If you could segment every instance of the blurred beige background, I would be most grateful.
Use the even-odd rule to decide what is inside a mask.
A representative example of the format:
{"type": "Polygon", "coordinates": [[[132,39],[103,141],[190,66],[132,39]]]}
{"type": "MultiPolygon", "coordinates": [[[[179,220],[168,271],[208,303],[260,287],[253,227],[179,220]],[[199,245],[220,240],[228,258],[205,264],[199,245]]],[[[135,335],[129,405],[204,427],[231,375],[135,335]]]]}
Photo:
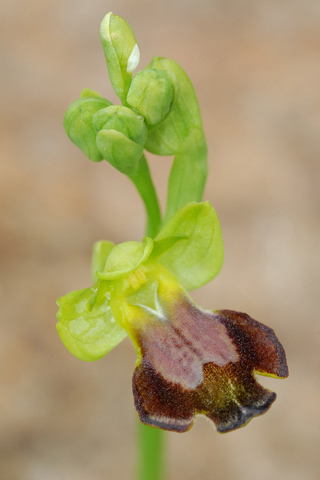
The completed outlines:
{"type": "MultiPolygon", "coordinates": [[[[108,10],[125,17],[133,27],[142,53],[140,68],[145,67],[153,55],[168,56],[178,61],[186,69],[197,91],[209,146],[210,175],[205,194],[219,214],[225,240],[225,264],[218,278],[192,295],[204,308],[228,308],[243,311],[274,328],[287,351],[291,377],[284,381],[261,378],[262,383],[277,392],[278,398],[268,414],[252,421],[245,429],[224,435],[217,434],[209,423],[199,417],[190,433],[169,435],[169,480],[315,480],[320,478],[319,284],[320,116],[320,4],[318,0],[133,0],[58,0],[51,2],[44,0],[0,0],[1,64],[1,120],[0,199],[1,311],[0,478],[6,480],[112,480],[133,478],[135,415],[130,387],[136,352],[127,340],[107,357],[91,365],[74,358],[61,343],[55,329],[56,297],[89,285],[91,245],[99,238],[119,242],[143,237],[144,210],[130,182],[105,162],[94,164],[72,145],[62,129],[63,112],[86,86],[116,102],[109,82],[99,35],[99,24],[108,10]]],[[[150,157],[151,168],[164,205],[167,176],[171,159],[150,157]]]]}

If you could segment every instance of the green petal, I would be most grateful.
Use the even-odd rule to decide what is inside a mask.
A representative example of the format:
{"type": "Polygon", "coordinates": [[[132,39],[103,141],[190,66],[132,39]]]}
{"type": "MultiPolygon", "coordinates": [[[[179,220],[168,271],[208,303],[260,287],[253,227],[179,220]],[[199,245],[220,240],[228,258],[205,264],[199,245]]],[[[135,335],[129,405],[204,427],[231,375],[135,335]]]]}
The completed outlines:
{"type": "Polygon", "coordinates": [[[169,236],[174,235],[183,234],[187,236],[188,240],[179,242],[162,255],[158,261],[167,267],[176,277],[186,290],[192,290],[201,286],[207,283],[215,277],[222,267],[223,259],[223,246],[221,230],[218,218],[216,213],[209,202],[199,203],[193,202],[188,204],[177,212],[161,230],[155,240],[157,241],[169,236]]]}
{"type": "Polygon", "coordinates": [[[96,274],[97,271],[102,272],[105,266],[107,258],[114,246],[113,242],[107,241],[96,241],[93,247],[92,258],[92,277],[94,285],[99,279],[96,274]]]}
{"type": "Polygon", "coordinates": [[[57,329],[61,339],[68,350],[74,355],[82,360],[91,361],[98,360],[104,356],[121,342],[127,335],[125,331],[116,322],[113,316],[107,298],[104,302],[94,306],[91,312],[88,311],[86,305],[94,293],[93,289],[90,288],[72,292],[58,299],[56,303],[60,306],[57,316],[58,320],[57,329]]]}
{"type": "Polygon", "coordinates": [[[153,240],[147,236],[142,243],[140,242],[131,241],[122,243],[115,246],[109,255],[106,262],[105,268],[103,273],[98,273],[97,276],[103,280],[111,280],[118,279],[125,276],[129,273],[135,270],[150,257],[150,255],[153,249],[153,240]]]}

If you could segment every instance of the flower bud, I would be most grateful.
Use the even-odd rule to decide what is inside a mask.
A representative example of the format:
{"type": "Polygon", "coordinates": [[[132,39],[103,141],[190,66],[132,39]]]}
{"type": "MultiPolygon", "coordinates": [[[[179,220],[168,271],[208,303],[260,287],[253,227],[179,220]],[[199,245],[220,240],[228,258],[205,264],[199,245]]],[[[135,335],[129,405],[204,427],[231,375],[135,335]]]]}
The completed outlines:
{"type": "Polygon", "coordinates": [[[174,92],[174,85],[169,75],[163,70],[152,68],[147,68],[136,74],[132,81],[127,98],[127,102],[141,114],[149,125],[155,125],[161,122],[168,113],[173,100],[174,92]]]}
{"type": "Polygon", "coordinates": [[[193,86],[190,80],[182,67],[172,60],[166,58],[154,57],[151,62],[148,68],[163,71],[169,76],[174,86],[174,94],[171,106],[169,111],[163,122],[150,128],[146,145],[146,150],[158,155],[169,155],[176,154],[180,149],[183,143],[190,133],[193,128],[202,128],[202,124],[199,107],[193,86]]]}
{"type": "Polygon", "coordinates": [[[85,90],[80,98],[70,105],[65,114],[63,122],[64,128],[68,136],[75,145],[82,150],[85,155],[91,160],[96,162],[100,161],[104,158],[99,151],[96,144],[96,133],[93,124],[93,117],[99,110],[103,109],[112,103],[100,96],[95,92],[85,90]]]}
{"type": "Polygon", "coordinates": [[[132,110],[122,106],[110,106],[99,111],[94,117],[93,122],[95,130],[97,134],[96,141],[97,146],[101,154],[107,161],[121,172],[129,175],[134,173],[138,167],[139,161],[142,155],[147,135],[148,130],[143,118],[132,110]]]}
{"type": "Polygon", "coordinates": [[[130,86],[132,75],[140,60],[140,52],[132,29],[128,23],[121,17],[114,15],[110,12],[104,18],[101,24],[100,31],[100,36],[105,55],[106,60],[111,83],[116,93],[124,104],[125,103],[128,90],[130,86]]]}

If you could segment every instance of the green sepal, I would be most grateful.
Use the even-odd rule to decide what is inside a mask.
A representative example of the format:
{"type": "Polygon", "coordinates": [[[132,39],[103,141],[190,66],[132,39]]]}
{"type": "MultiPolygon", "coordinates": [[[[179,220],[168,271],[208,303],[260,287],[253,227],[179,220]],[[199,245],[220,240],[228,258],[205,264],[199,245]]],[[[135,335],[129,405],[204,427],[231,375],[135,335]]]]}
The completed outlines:
{"type": "Polygon", "coordinates": [[[62,341],[68,350],[78,358],[87,361],[92,361],[100,359],[119,344],[127,335],[124,329],[117,324],[113,316],[107,299],[102,303],[97,303],[93,308],[91,312],[88,311],[87,304],[94,292],[91,288],[72,292],[58,299],[57,303],[60,308],[57,314],[58,321],[57,328],[58,332],[62,341]]]}
{"type": "Polygon", "coordinates": [[[93,244],[92,258],[91,267],[92,279],[94,284],[99,280],[96,274],[97,271],[102,272],[105,266],[107,258],[114,246],[114,243],[109,241],[98,241],[93,244]]]}
{"type": "Polygon", "coordinates": [[[69,106],[64,116],[63,123],[65,131],[68,136],[75,145],[82,150],[85,155],[91,160],[96,162],[100,161],[104,158],[99,151],[96,142],[96,132],[93,125],[93,116],[100,110],[111,105],[111,102],[99,96],[90,96],[84,95],[69,106]]]}
{"type": "Polygon", "coordinates": [[[172,248],[175,245],[182,240],[187,240],[188,236],[184,234],[177,234],[179,235],[174,235],[167,237],[165,237],[159,240],[154,240],[154,247],[152,252],[150,256],[150,260],[155,260],[162,255],[168,250],[172,248]]]}
{"type": "Polygon", "coordinates": [[[163,121],[155,125],[149,127],[148,136],[145,147],[149,151],[158,155],[171,155],[176,153],[180,148],[184,140],[189,134],[192,128],[198,127],[202,128],[202,122],[198,103],[194,89],[190,80],[182,67],[172,60],[166,58],[154,57],[148,67],[165,71],[170,78],[174,86],[174,97],[169,110],[163,121]]]}
{"type": "Polygon", "coordinates": [[[102,280],[113,280],[121,278],[127,275],[131,272],[135,270],[149,258],[153,249],[153,240],[149,237],[145,237],[142,242],[131,241],[122,243],[115,246],[108,256],[106,263],[105,268],[103,273],[97,273],[98,278],[102,280]]]}
{"type": "Polygon", "coordinates": [[[131,26],[121,17],[114,15],[110,12],[103,18],[100,28],[100,36],[106,60],[111,83],[116,93],[124,105],[126,102],[126,98],[131,82],[133,72],[139,63],[140,57],[139,49],[131,26]]]}
{"type": "Polygon", "coordinates": [[[215,277],[221,269],[223,261],[223,246],[221,230],[218,218],[216,213],[209,202],[200,203],[192,202],[180,209],[168,222],[161,230],[155,239],[157,241],[172,235],[182,234],[187,235],[188,239],[173,246],[160,257],[158,261],[168,268],[175,276],[186,290],[193,290],[207,283],[215,277]]]}
{"type": "Polygon", "coordinates": [[[168,113],[172,103],[174,95],[174,88],[173,83],[170,77],[165,71],[152,68],[147,68],[136,74],[133,79],[127,96],[127,101],[129,105],[135,109],[138,113],[144,117],[147,124],[152,125],[160,123],[168,113]]]}

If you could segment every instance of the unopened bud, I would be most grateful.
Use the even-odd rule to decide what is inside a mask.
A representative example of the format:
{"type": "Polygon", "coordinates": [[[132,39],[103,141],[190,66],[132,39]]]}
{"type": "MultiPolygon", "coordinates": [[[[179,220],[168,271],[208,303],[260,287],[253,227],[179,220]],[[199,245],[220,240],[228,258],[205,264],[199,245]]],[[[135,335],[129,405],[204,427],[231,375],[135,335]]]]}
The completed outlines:
{"type": "Polygon", "coordinates": [[[107,161],[121,172],[129,175],[135,172],[137,168],[142,155],[147,136],[148,130],[143,118],[132,110],[122,106],[110,106],[98,112],[94,117],[93,121],[95,130],[97,134],[96,141],[97,146],[101,154],[107,161]]]}
{"type": "Polygon", "coordinates": [[[134,108],[144,117],[146,122],[150,125],[156,125],[162,121],[169,111],[173,100],[174,92],[174,85],[169,75],[163,70],[148,68],[136,74],[132,81],[128,94],[127,99],[128,104],[134,108]]]}
{"type": "Polygon", "coordinates": [[[93,124],[93,116],[100,110],[112,104],[95,92],[86,89],[82,94],[80,98],[70,105],[65,114],[63,122],[64,128],[68,136],[74,144],[78,146],[89,159],[96,162],[101,161],[103,158],[96,145],[96,133],[93,124]]]}
{"type": "Polygon", "coordinates": [[[114,15],[110,11],[104,18],[101,24],[100,31],[100,36],[105,55],[106,60],[111,83],[116,93],[124,104],[131,81],[133,72],[139,63],[140,57],[139,49],[132,29],[128,23],[121,17],[114,15]]]}

